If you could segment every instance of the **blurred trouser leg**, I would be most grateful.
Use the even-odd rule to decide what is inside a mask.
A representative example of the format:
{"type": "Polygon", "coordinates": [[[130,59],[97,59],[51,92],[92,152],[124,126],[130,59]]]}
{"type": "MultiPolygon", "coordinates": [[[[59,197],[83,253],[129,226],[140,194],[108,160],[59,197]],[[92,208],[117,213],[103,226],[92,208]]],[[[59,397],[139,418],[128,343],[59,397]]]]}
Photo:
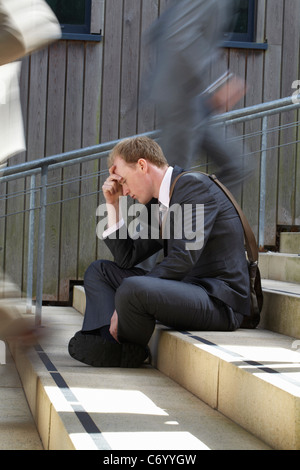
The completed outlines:
{"type": "MultiPolygon", "coordinates": [[[[20,290],[14,283],[7,279],[7,278],[1,270],[0,272],[0,340],[11,338],[18,338],[27,336],[28,334],[31,336],[34,329],[34,320],[32,315],[26,315],[26,304],[25,299],[22,299],[20,290]]],[[[33,341],[31,338],[29,342],[33,341]]]]}

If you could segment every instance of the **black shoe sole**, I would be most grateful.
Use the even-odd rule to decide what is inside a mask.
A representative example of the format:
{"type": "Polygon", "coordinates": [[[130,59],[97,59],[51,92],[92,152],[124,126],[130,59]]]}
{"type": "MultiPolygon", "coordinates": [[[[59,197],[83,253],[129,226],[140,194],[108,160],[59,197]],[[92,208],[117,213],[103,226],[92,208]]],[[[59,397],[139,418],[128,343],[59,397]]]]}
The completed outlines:
{"type": "Polygon", "coordinates": [[[110,342],[100,336],[90,334],[86,335],[79,330],[71,339],[68,346],[68,350],[71,357],[83,363],[96,367],[111,367],[134,368],[140,367],[147,357],[147,349],[144,347],[137,344],[127,343],[122,343],[122,344],[110,342]]]}

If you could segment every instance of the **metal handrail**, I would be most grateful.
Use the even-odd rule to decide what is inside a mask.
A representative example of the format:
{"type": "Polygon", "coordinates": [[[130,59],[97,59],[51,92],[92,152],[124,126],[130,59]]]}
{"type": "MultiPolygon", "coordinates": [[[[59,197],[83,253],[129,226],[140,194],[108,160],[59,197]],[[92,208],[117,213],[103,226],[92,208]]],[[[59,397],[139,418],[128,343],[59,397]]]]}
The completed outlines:
{"type": "MultiPolygon", "coordinates": [[[[13,176],[15,180],[21,172],[20,177],[29,176],[34,173],[38,173],[43,166],[47,165],[50,169],[60,168],[62,163],[68,163],[72,165],[78,163],[104,157],[119,141],[119,139],[92,146],[47,157],[5,168],[1,171],[0,182],[5,182],[11,180],[8,176],[13,176]]],[[[211,122],[215,124],[224,123],[228,125],[260,118],[265,116],[294,110],[300,107],[300,94],[296,97],[292,96],[231,111],[219,115],[215,115],[211,118],[211,122]]],[[[140,134],[155,138],[159,135],[159,131],[153,131],[148,133],[140,134]]]]}
{"type": "MultiPolygon", "coordinates": [[[[106,157],[110,151],[121,139],[108,142],[51,156],[5,168],[1,170],[0,183],[30,176],[30,198],[29,221],[27,277],[27,308],[30,312],[32,307],[33,252],[35,216],[35,198],[37,190],[36,183],[36,175],[41,174],[41,181],[39,185],[40,197],[40,203],[38,209],[40,210],[39,223],[38,246],[37,275],[36,309],[35,313],[36,323],[39,327],[41,322],[43,287],[43,279],[45,242],[48,171],[101,158],[106,157]]],[[[266,162],[268,125],[268,116],[300,108],[300,94],[281,99],[235,110],[211,117],[211,123],[217,125],[221,124],[230,125],[256,119],[262,118],[261,144],[260,191],[259,236],[258,244],[264,246],[264,231],[266,184],[266,162]]],[[[154,138],[159,137],[159,130],[141,134],[154,138]]]]}
{"type": "MultiPolygon", "coordinates": [[[[50,169],[54,169],[61,168],[63,166],[76,164],[100,158],[105,157],[110,151],[121,139],[116,140],[92,146],[47,157],[5,168],[1,171],[0,182],[4,182],[30,175],[35,173],[39,173],[41,169],[46,166],[50,169]],[[8,178],[12,176],[14,178],[8,178]]],[[[145,135],[155,139],[158,135],[158,130],[139,135],[145,135]]]]}
{"type": "Polygon", "coordinates": [[[284,98],[242,108],[237,110],[233,110],[220,115],[214,116],[213,120],[217,123],[218,122],[226,122],[232,124],[232,123],[243,122],[247,120],[253,119],[257,119],[264,116],[269,115],[276,114],[293,110],[298,109],[300,104],[300,94],[296,96],[292,96],[284,98]]]}

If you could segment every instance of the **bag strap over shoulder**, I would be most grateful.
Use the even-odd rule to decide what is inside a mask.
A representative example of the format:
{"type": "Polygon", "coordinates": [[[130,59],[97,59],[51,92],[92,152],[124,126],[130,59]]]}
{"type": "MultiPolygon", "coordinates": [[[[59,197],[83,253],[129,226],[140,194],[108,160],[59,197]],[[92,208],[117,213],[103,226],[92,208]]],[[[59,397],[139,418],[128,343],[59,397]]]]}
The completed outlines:
{"type": "MultiPolygon", "coordinates": [[[[236,210],[240,218],[244,231],[245,238],[245,242],[248,258],[251,263],[258,263],[258,249],[255,237],[246,217],[241,208],[230,191],[219,181],[215,175],[210,175],[203,172],[196,171],[209,177],[213,182],[219,186],[232,203],[236,210]]],[[[175,186],[175,185],[179,178],[185,174],[194,173],[196,172],[192,171],[187,171],[181,173],[176,177],[171,186],[170,191],[170,200],[175,186]]]]}

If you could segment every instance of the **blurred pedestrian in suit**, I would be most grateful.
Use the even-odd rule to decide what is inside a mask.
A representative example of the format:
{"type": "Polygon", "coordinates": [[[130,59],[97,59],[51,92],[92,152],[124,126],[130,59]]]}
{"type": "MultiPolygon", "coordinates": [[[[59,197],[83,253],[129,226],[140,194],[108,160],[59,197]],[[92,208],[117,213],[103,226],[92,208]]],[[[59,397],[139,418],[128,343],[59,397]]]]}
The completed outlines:
{"type": "Polygon", "coordinates": [[[211,162],[216,164],[218,168],[217,174],[222,183],[231,187],[241,182],[249,172],[243,168],[242,149],[222,137],[222,131],[212,126],[209,121],[210,115],[226,104],[227,97],[230,101],[229,106],[233,106],[245,93],[245,84],[236,77],[230,80],[228,87],[223,86],[214,94],[205,91],[206,87],[205,81],[206,73],[211,63],[217,59],[224,32],[229,31],[229,26],[234,20],[234,0],[171,0],[167,9],[151,27],[145,38],[145,44],[155,49],[157,60],[156,66],[150,77],[145,77],[145,86],[143,94],[144,101],[155,103],[159,126],[161,133],[160,144],[170,164],[190,168],[202,151],[206,152],[211,162]]]}

